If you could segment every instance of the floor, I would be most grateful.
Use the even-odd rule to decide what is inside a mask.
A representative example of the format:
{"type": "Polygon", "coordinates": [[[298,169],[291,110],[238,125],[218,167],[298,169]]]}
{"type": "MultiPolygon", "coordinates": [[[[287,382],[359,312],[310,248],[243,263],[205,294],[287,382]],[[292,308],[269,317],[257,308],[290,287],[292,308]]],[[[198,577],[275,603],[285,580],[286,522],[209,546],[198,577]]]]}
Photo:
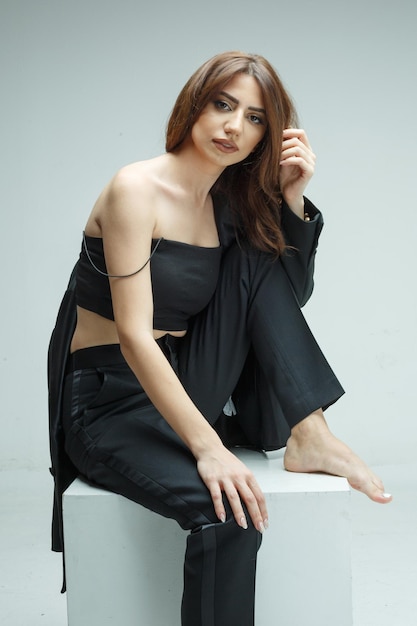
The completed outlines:
{"type": "MultiPolygon", "coordinates": [[[[379,507],[357,492],[352,492],[352,562],[354,615],[353,626],[415,626],[417,622],[417,464],[410,466],[386,466],[374,469],[383,477],[387,490],[395,495],[394,503],[379,507]]],[[[0,472],[0,626],[66,626],[66,596],[60,594],[61,572],[60,556],[49,551],[49,534],[51,495],[51,479],[48,472],[18,470],[0,472]]]]}

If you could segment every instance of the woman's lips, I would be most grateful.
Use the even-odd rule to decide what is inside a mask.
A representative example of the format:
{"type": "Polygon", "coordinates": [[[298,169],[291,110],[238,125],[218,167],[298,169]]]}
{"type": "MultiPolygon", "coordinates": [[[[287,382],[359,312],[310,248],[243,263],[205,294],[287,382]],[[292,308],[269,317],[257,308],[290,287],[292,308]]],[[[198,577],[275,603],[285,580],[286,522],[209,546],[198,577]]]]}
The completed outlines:
{"type": "Polygon", "coordinates": [[[227,153],[232,153],[237,151],[238,149],[237,145],[232,141],[220,139],[214,139],[213,142],[220,151],[227,153]]]}

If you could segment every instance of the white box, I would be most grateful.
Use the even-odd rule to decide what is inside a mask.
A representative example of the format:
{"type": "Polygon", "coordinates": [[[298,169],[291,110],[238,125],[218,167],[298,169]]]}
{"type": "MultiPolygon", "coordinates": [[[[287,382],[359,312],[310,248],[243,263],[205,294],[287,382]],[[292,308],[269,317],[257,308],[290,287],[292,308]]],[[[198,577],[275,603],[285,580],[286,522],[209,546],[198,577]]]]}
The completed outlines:
{"type": "MultiPolygon", "coordinates": [[[[187,534],[174,521],[158,516],[126,498],[92,486],[78,479],[64,493],[64,525],[66,558],[68,626],[180,626],[183,560],[187,534]]],[[[255,626],[352,626],[350,490],[346,479],[319,474],[300,474],[285,472],[282,462],[283,451],[265,454],[240,449],[236,453],[253,471],[267,499],[270,527],[265,533],[258,558],[255,626]]]]}

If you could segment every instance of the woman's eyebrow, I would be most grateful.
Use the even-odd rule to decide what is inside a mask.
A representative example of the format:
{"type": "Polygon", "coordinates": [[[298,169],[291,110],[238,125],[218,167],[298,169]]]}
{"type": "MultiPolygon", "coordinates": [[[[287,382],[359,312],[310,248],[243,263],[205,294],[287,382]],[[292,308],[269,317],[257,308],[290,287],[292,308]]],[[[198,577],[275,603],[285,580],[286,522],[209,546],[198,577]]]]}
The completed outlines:
{"type": "MultiPolygon", "coordinates": [[[[226,97],[236,104],[239,104],[239,100],[230,94],[224,91],[221,91],[220,94],[226,97]]],[[[265,114],[267,114],[266,113],[265,109],[253,106],[249,106],[248,109],[265,114]]]]}

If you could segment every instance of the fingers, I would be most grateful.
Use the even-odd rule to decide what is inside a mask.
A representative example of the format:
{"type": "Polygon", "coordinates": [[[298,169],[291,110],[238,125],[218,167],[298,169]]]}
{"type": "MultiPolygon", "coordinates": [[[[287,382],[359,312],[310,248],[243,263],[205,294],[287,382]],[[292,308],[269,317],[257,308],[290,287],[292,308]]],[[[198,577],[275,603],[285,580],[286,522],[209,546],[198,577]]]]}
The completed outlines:
{"type": "Polygon", "coordinates": [[[258,531],[263,532],[268,526],[268,515],[264,496],[254,477],[252,477],[247,483],[242,483],[238,485],[239,503],[236,512],[234,511],[235,518],[238,523],[245,517],[241,503],[243,500],[250,518],[253,524],[258,531]]]}
{"type": "Polygon", "coordinates": [[[283,134],[282,154],[290,156],[294,154],[306,156],[307,160],[315,161],[315,155],[308,140],[307,136],[303,130],[299,129],[287,129],[283,134]]]}
{"type": "Polygon", "coordinates": [[[304,129],[288,128],[283,130],[283,140],[286,141],[293,139],[297,139],[303,144],[311,151],[311,147],[306,133],[304,129]]]}
{"type": "Polygon", "coordinates": [[[219,484],[216,480],[211,483],[208,483],[207,486],[210,492],[216,514],[218,518],[221,522],[226,522],[226,512],[223,503],[222,492],[219,484]]]}
{"type": "Polygon", "coordinates": [[[314,168],[316,157],[312,150],[305,131],[301,129],[285,129],[283,135],[283,139],[281,159],[281,164],[286,165],[284,164],[292,165],[296,164],[302,166],[303,162],[308,166],[314,168]]]}
{"type": "Polygon", "coordinates": [[[237,524],[244,529],[248,529],[248,520],[243,507],[242,503],[244,503],[249,517],[256,529],[262,532],[268,527],[268,514],[264,496],[260,488],[252,474],[248,472],[248,476],[243,479],[224,479],[221,484],[217,482],[208,485],[218,519],[225,522],[226,516],[226,512],[223,503],[222,492],[226,496],[237,524]]]}
{"type": "Polygon", "coordinates": [[[223,497],[227,498],[234,517],[238,525],[243,528],[247,528],[250,519],[257,530],[263,532],[268,525],[268,515],[264,496],[252,472],[234,455],[228,450],[222,446],[209,454],[205,453],[197,461],[198,472],[209,490],[218,519],[224,522],[226,518],[226,511],[224,506],[223,497]],[[244,506],[249,517],[245,513],[244,506]]]}

